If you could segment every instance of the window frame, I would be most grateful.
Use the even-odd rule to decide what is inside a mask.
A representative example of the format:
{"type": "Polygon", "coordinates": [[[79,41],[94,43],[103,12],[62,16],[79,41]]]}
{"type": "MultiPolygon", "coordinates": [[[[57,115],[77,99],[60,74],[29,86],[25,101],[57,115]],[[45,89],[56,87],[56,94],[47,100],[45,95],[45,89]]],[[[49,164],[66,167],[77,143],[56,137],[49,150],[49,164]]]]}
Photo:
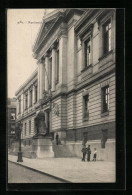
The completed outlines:
{"type": "Polygon", "coordinates": [[[85,68],[89,67],[92,63],[91,62],[91,37],[89,36],[84,42],[84,68],[85,68]],[[90,59],[87,53],[88,49],[88,43],[90,47],[90,59]]]}
{"type": "Polygon", "coordinates": [[[102,116],[106,114],[109,114],[110,100],[110,94],[108,89],[110,89],[109,85],[107,85],[101,88],[101,104],[102,105],[101,108],[102,106],[101,111],[102,116]],[[104,97],[105,96],[107,95],[107,103],[108,101],[107,105],[107,109],[105,111],[104,104],[104,100],[105,102],[104,97]],[[106,90],[107,88],[108,92],[107,93],[106,92],[104,96],[104,90],[106,90]]]}
{"type": "Polygon", "coordinates": [[[88,107],[89,99],[89,93],[85,94],[83,96],[83,122],[90,120],[89,119],[89,105],[88,107]],[[87,112],[86,109],[84,108],[86,108],[85,104],[86,106],[86,97],[87,99],[87,112]]]}
{"type": "Polygon", "coordinates": [[[112,22],[110,17],[109,20],[108,18],[102,26],[102,40],[103,44],[102,42],[103,48],[103,55],[105,55],[110,52],[111,52],[112,48],[112,22]],[[105,33],[106,35],[105,29],[108,25],[108,35],[107,40],[108,38],[107,42],[108,41],[107,49],[105,52],[105,42],[106,38],[104,37],[106,37],[105,33]],[[109,31],[111,31],[110,40],[110,44],[109,41],[109,31]],[[109,44],[111,47],[109,51],[109,44]],[[111,26],[109,29],[109,25],[111,24],[111,26]]]}
{"type": "Polygon", "coordinates": [[[99,61],[103,59],[108,55],[113,53],[114,50],[115,52],[115,40],[114,42],[115,38],[115,21],[114,23],[115,15],[115,11],[111,11],[113,10],[109,11],[109,13],[108,13],[102,18],[98,18],[96,19],[98,24],[99,34],[99,43],[100,47],[99,54],[99,59],[98,59],[99,61]],[[104,54],[103,41],[103,27],[109,20],[111,23],[111,50],[108,52],[104,54]]]}

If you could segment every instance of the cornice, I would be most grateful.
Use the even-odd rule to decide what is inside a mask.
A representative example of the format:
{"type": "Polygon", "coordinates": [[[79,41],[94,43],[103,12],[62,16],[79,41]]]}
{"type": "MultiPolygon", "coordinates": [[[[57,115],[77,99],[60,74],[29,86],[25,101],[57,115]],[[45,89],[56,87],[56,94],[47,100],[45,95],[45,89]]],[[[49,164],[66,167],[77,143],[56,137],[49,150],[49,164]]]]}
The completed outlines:
{"type": "Polygon", "coordinates": [[[56,10],[48,14],[44,17],[43,18],[43,22],[41,26],[38,34],[34,44],[32,48],[34,52],[36,45],[37,45],[42,33],[44,27],[46,23],[50,21],[55,19],[56,18],[58,14],[58,10],[56,10]]]}
{"type": "Polygon", "coordinates": [[[88,23],[88,20],[92,17],[94,17],[92,16],[98,12],[99,13],[105,12],[103,11],[107,9],[89,9],[87,10],[86,10],[79,20],[76,22],[75,27],[75,29],[74,27],[76,34],[82,26],[83,24],[83,26],[87,24],[85,23],[88,23]]]}
{"type": "Polygon", "coordinates": [[[79,32],[79,35],[78,33],[80,40],[82,40],[82,36],[83,38],[85,34],[89,32],[91,32],[92,35],[92,32],[94,24],[90,23],[92,24],[88,24],[84,27],[86,28],[83,28],[81,32],[79,32]]]}
{"type": "Polygon", "coordinates": [[[39,52],[37,52],[41,46],[41,44],[45,41],[43,40],[48,40],[46,39],[48,35],[49,37],[49,33],[50,35],[52,31],[52,34],[54,32],[53,29],[56,25],[57,24],[58,26],[63,17],[63,13],[59,12],[58,15],[58,16],[54,23],[53,22],[53,26],[52,24],[51,26],[46,33],[41,41],[37,46],[36,44],[36,48],[33,49],[33,52],[37,54],[39,52]]]}
{"type": "MultiPolygon", "coordinates": [[[[25,87],[36,77],[38,73],[37,69],[36,69],[29,78],[29,79],[26,80],[23,84],[24,85],[21,85],[15,93],[15,97],[16,96],[21,92],[19,91],[24,90],[25,87]]],[[[31,84],[32,86],[32,83],[31,84]]]]}

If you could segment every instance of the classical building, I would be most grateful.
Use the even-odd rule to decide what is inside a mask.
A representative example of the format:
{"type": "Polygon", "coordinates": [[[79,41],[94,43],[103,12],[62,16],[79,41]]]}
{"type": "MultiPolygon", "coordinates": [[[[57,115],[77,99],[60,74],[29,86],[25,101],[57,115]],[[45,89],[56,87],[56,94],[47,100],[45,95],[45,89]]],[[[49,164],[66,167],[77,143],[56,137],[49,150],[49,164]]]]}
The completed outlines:
{"type": "Polygon", "coordinates": [[[16,99],[14,98],[8,98],[7,101],[7,121],[8,125],[7,123],[8,138],[8,147],[10,147],[12,143],[16,138],[15,126],[16,120],[16,99]]]}
{"type": "Polygon", "coordinates": [[[53,149],[55,157],[64,156],[81,156],[81,152],[82,144],[91,145],[92,153],[95,147],[98,149],[98,159],[103,160],[115,160],[115,95],[115,37],[115,9],[58,9],[46,15],[43,19],[43,23],[33,46],[34,58],[38,61],[36,70],[31,76],[16,92],[17,100],[17,121],[21,121],[23,124],[22,138],[24,146],[33,144],[34,138],[38,133],[52,136],[53,149]],[[56,145],[56,139],[58,139],[58,145],[56,145]]]}

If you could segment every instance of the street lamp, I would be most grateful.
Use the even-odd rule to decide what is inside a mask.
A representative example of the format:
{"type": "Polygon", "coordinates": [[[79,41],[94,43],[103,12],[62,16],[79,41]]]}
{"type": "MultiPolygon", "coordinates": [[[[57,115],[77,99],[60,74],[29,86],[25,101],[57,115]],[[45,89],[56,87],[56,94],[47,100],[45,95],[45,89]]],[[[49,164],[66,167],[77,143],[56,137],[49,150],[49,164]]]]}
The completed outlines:
{"type": "Polygon", "coordinates": [[[19,142],[19,146],[18,157],[17,162],[23,162],[21,148],[21,133],[23,124],[20,122],[18,122],[17,127],[17,133],[19,142]]]}

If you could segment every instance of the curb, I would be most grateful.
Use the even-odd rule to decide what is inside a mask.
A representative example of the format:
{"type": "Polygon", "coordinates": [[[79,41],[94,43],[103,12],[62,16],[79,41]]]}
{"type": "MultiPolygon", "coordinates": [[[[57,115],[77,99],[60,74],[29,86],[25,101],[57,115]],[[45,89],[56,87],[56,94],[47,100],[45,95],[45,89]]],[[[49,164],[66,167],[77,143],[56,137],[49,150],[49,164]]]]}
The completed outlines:
{"type": "Polygon", "coordinates": [[[20,163],[9,160],[8,161],[17,165],[19,165],[26,168],[39,173],[42,174],[46,175],[61,181],[65,183],[72,183],[72,182],[62,178],[52,175],[42,171],[29,167],[25,165],[21,164],[20,163]]]}

